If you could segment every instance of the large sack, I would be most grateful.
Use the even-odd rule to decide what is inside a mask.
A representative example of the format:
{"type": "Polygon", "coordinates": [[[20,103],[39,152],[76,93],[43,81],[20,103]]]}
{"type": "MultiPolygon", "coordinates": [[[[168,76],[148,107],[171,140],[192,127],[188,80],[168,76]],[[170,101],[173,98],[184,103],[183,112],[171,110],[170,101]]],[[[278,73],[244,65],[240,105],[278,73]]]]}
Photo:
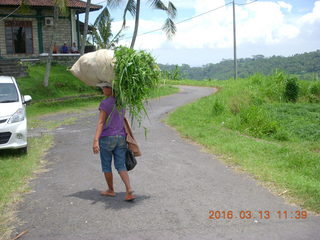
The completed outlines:
{"type": "Polygon", "coordinates": [[[88,85],[95,86],[99,83],[103,82],[107,82],[112,83],[115,77],[114,68],[114,64],[115,60],[114,57],[114,53],[112,50],[102,49],[94,52],[87,53],[81,56],[73,66],[70,70],[72,74],[88,85]]]}

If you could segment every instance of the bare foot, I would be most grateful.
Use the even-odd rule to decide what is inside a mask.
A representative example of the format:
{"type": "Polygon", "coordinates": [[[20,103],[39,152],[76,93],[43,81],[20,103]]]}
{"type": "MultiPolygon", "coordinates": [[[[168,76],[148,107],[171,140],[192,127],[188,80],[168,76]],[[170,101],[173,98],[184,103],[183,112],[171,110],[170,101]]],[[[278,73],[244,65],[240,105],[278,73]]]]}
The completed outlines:
{"type": "Polygon", "coordinates": [[[115,197],[115,195],[116,195],[114,191],[106,190],[108,191],[102,191],[101,190],[100,195],[104,196],[108,196],[115,197]]]}
{"type": "Polygon", "coordinates": [[[133,191],[130,191],[126,193],[125,201],[131,201],[135,199],[136,198],[133,194],[133,191]]]}

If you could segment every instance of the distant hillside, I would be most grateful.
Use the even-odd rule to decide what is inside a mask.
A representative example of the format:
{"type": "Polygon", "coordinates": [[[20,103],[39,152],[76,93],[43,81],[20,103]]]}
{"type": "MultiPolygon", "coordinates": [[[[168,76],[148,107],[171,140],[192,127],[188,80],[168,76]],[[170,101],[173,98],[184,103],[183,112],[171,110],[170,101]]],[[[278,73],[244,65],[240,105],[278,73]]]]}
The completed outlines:
{"type": "MultiPolygon", "coordinates": [[[[320,50],[317,51],[295,55],[290,57],[275,56],[269,57],[265,57],[262,55],[255,55],[250,58],[244,58],[238,59],[238,75],[240,78],[244,78],[255,73],[260,73],[268,75],[277,70],[281,70],[287,73],[296,75],[303,79],[310,79],[319,78],[320,74],[320,50]]],[[[224,60],[219,63],[215,64],[210,63],[202,66],[203,67],[191,67],[185,63],[178,67],[182,78],[201,80],[202,79],[221,79],[221,80],[233,78],[233,60],[224,60]]],[[[172,72],[176,71],[176,65],[168,65],[158,64],[162,71],[172,72]]]]}

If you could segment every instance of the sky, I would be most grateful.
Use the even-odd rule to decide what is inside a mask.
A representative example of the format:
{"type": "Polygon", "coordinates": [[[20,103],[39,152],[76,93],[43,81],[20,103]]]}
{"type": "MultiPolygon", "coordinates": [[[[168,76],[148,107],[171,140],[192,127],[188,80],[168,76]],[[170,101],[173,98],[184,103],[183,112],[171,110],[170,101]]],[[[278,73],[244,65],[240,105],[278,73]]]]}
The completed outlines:
{"type": "MultiPolygon", "coordinates": [[[[187,64],[191,66],[200,66],[210,63],[216,63],[226,59],[233,59],[233,14],[231,0],[170,0],[177,7],[177,15],[175,19],[177,30],[175,35],[170,41],[162,30],[148,34],[144,33],[161,28],[167,16],[165,12],[150,8],[150,1],[142,0],[138,35],[135,45],[135,49],[142,49],[150,52],[156,59],[158,63],[167,64],[187,64]],[[211,10],[215,10],[182,23],[178,22],[207,12],[211,10]]],[[[251,2],[255,0],[235,0],[237,58],[249,58],[255,55],[261,54],[267,57],[275,55],[279,56],[291,56],[295,54],[313,51],[320,49],[320,0],[260,0],[251,2]]],[[[121,28],[124,4],[120,9],[110,9],[111,16],[114,20],[112,24],[112,31],[115,33],[121,28]]],[[[134,18],[128,13],[127,18],[127,25],[121,45],[130,46],[131,38],[134,26],[134,18]]],[[[90,12],[89,22],[92,24],[101,11],[90,12]]],[[[94,3],[106,6],[105,0],[90,0],[94,3]]],[[[85,19],[83,13],[79,20],[85,19]]],[[[166,5],[170,1],[162,0],[166,5]]]]}

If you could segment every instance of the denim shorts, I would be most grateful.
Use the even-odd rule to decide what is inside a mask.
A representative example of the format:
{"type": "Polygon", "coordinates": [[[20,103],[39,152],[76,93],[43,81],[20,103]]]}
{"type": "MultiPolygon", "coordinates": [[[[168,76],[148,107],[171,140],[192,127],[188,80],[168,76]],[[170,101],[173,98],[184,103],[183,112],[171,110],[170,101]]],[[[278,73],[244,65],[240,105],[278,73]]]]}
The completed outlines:
{"type": "Polygon", "coordinates": [[[126,153],[127,149],[127,145],[125,137],[120,135],[115,135],[117,136],[105,136],[100,138],[99,143],[100,151],[100,155],[102,170],[104,172],[112,172],[111,166],[112,160],[112,155],[114,158],[114,165],[118,172],[121,171],[127,171],[125,164],[126,153]]]}

